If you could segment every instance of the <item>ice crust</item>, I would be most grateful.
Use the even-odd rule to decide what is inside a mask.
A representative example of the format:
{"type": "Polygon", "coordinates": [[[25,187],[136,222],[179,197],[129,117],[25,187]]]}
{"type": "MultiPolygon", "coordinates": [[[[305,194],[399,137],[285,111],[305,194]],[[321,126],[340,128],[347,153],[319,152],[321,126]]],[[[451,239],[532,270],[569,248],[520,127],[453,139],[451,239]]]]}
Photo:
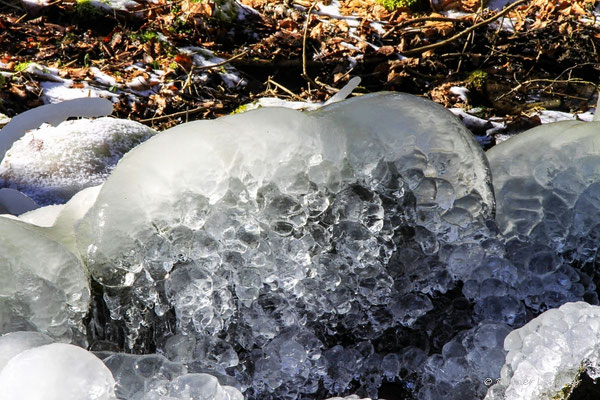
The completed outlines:
{"type": "Polygon", "coordinates": [[[564,386],[573,383],[581,369],[587,368],[592,379],[598,378],[598,368],[600,364],[600,307],[582,302],[567,303],[556,309],[548,310],[529,322],[524,326],[511,332],[504,341],[504,349],[508,352],[499,382],[490,389],[484,400],[550,400],[558,397],[555,397],[564,386]]]}
{"type": "Polygon", "coordinates": [[[234,387],[220,383],[218,378],[212,375],[204,373],[188,373],[187,369],[183,364],[170,361],[161,355],[139,355],[105,352],[96,353],[111,371],[117,382],[116,394],[119,399],[136,400],[164,399],[175,400],[199,399],[216,400],[243,400],[244,398],[241,392],[234,387]]]}
{"type": "Polygon", "coordinates": [[[77,241],[92,276],[105,287],[104,299],[114,321],[126,331],[126,347],[144,348],[148,334],[168,339],[162,349],[171,347],[195,349],[184,361],[191,372],[213,372],[234,377],[248,398],[297,398],[315,394],[321,384],[331,395],[344,394],[356,387],[373,398],[384,380],[397,381],[401,374],[416,376],[439,329],[446,341],[474,323],[456,314],[456,320],[447,319],[418,346],[401,344],[412,339],[422,317],[469,272],[447,264],[454,248],[468,242],[484,257],[497,255],[496,232],[486,224],[495,209],[486,159],[475,141],[453,115],[432,102],[409,95],[382,93],[331,104],[310,114],[286,109],[263,109],[220,119],[183,124],[157,135],[125,156],[102,187],[94,206],[78,226],[77,241]],[[378,350],[372,342],[394,335],[398,344],[378,350]],[[175,337],[169,329],[171,317],[176,319],[175,337]],[[354,344],[341,346],[344,337],[353,339],[354,344]]]}
{"type": "Polygon", "coordinates": [[[55,127],[47,125],[29,131],[8,150],[0,166],[0,184],[4,187],[10,187],[22,191],[41,205],[64,203],[81,189],[100,184],[104,181],[121,157],[132,148],[155,134],[155,130],[133,121],[105,117],[96,119],[82,119],[62,122],[55,127]]]}

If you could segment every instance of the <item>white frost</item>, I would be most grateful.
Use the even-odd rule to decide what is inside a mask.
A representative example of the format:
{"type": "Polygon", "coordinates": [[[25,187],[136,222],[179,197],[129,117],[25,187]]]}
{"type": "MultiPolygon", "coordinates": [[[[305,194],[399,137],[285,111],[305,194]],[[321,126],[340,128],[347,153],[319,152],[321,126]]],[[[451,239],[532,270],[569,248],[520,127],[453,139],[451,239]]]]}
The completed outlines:
{"type": "Polygon", "coordinates": [[[548,310],[522,327],[511,332],[505,339],[504,348],[508,352],[501,374],[501,380],[487,392],[486,400],[551,400],[566,385],[574,381],[582,365],[587,364],[595,368],[600,367],[600,307],[581,302],[567,303],[557,309],[548,310]]]}
{"type": "Polygon", "coordinates": [[[101,118],[96,120],[84,119],[64,122],[55,127],[45,126],[28,132],[24,137],[13,144],[0,165],[0,179],[4,185],[21,191],[43,205],[59,203],[63,203],[83,188],[101,184],[121,157],[129,150],[156,133],[153,129],[133,121],[111,118],[101,118]]]}

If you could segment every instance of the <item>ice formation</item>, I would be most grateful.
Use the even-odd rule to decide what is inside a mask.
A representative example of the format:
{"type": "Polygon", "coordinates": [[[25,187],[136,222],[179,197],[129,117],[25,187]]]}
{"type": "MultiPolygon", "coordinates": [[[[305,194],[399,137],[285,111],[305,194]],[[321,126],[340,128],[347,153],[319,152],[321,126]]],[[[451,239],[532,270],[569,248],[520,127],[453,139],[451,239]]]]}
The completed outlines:
{"type": "Polygon", "coordinates": [[[102,183],[120,158],[133,147],[154,135],[156,131],[142,124],[132,121],[105,117],[92,120],[82,119],[62,122],[56,127],[46,126],[27,132],[24,137],[15,142],[5,156],[0,166],[0,183],[5,187],[10,187],[20,190],[42,205],[63,203],[84,188],[102,183]]]}
{"type": "MultiPolygon", "coordinates": [[[[594,133],[598,123],[566,122],[532,130],[488,151],[489,162],[468,131],[448,111],[426,100],[405,94],[379,93],[330,104],[309,113],[275,107],[180,125],[153,137],[124,156],[103,185],[80,190],[67,204],[39,208],[21,215],[0,217],[0,250],[4,256],[0,298],[0,332],[16,332],[0,337],[0,365],[14,363],[16,375],[27,369],[24,354],[43,354],[51,339],[89,345],[109,369],[98,373],[101,381],[117,385],[102,398],[165,400],[204,398],[214,400],[293,399],[359,399],[349,394],[394,400],[401,389],[421,400],[484,398],[488,385],[502,375],[502,381],[487,394],[491,400],[513,393],[537,395],[569,382],[584,360],[593,377],[600,363],[595,357],[597,307],[578,302],[553,310],[512,333],[538,313],[576,299],[597,303],[594,266],[597,244],[597,166],[594,133]],[[518,385],[537,361],[548,370],[535,370],[538,385],[522,393],[518,385]],[[89,307],[88,271],[92,278],[92,307],[84,329],[83,318],[89,307]],[[493,175],[497,201],[490,184],[493,175]]],[[[82,360],[93,356],[80,349],[82,360]]]]}
{"type": "Polygon", "coordinates": [[[0,336],[0,373],[6,365],[13,357],[26,350],[40,346],[53,343],[52,338],[40,332],[24,331],[16,331],[0,336]]]}
{"type": "Polygon", "coordinates": [[[2,260],[0,264],[0,333],[24,330],[36,330],[55,338],[81,343],[85,342],[85,332],[82,319],[87,314],[90,294],[87,277],[80,259],[65,247],[25,222],[6,218],[0,218],[0,252],[2,260]]]}
{"type": "Polygon", "coordinates": [[[9,149],[13,143],[25,134],[28,130],[35,129],[45,123],[56,126],[70,117],[98,117],[108,115],[112,113],[112,102],[103,98],[79,98],[72,100],[66,101],[56,104],[49,104],[32,109],[17,115],[11,119],[9,123],[0,130],[0,154],[2,158],[9,149]]]}
{"type": "Polygon", "coordinates": [[[584,300],[593,304],[599,303],[595,288],[595,258],[598,248],[597,232],[600,221],[597,216],[600,165],[600,140],[597,134],[600,129],[600,122],[565,121],[531,129],[490,149],[487,153],[492,171],[497,201],[496,222],[507,240],[508,257],[513,263],[521,283],[518,289],[527,306],[535,310],[542,310],[559,306],[565,302],[584,300]]]}
{"type": "Polygon", "coordinates": [[[485,400],[548,400],[555,399],[560,390],[573,383],[579,372],[586,369],[592,379],[600,378],[599,370],[600,364],[600,307],[582,302],[567,303],[556,309],[548,310],[529,322],[524,326],[511,332],[505,339],[504,348],[508,352],[499,382],[490,389],[485,400]]]}
{"type": "MultiPolygon", "coordinates": [[[[0,372],[1,399],[54,400],[80,399],[99,400],[116,400],[114,393],[115,382],[109,370],[97,357],[83,349],[74,345],[59,343],[53,343],[35,347],[22,351],[15,355],[5,364],[0,372]]],[[[0,343],[4,337],[0,337],[0,343]]]]}
{"type": "Polygon", "coordinates": [[[176,400],[201,399],[212,400],[243,400],[244,398],[241,392],[235,387],[220,383],[218,378],[212,375],[204,373],[188,373],[187,369],[183,364],[170,361],[161,355],[139,355],[105,352],[96,353],[110,370],[117,382],[115,394],[119,399],[136,400],[159,400],[163,399],[176,400]]]}
{"type": "Polygon", "coordinates": [[[286,109],[263,109],[210,121],[191,122],[163,132],[126,155],[100,190],[96,203],[81,222],[76,237],[93,278],[104,286],[104,301],[117,325],[126,332],[125,347],[149,350],[148,336],[163,350],[170,347],[195,349],[184,363],[193,373],[210,371],[235,378],[248,398],[294,398],[313,395],[322,389],[333,395],[355,391],[376,397],[378,388],[385,381],[398,381],[401,374],[414,376],[425,362],[427,352],[474,323],[460,314],[470,305],[464,296],[454,319],[434,312],[425,317],[468,272],[456,262],[450,266],[448,257],[466,242],[483,257],[498,255],[495,233],[485,222],[493,213],[494,201],[485,157],[466,129],[448,112],[431,102],[410,95],[382,93],[331,104],[310,114],[286,109]],[[436,320],[435,333],[418,343],[409,343],[423,325],[436,320]]]}

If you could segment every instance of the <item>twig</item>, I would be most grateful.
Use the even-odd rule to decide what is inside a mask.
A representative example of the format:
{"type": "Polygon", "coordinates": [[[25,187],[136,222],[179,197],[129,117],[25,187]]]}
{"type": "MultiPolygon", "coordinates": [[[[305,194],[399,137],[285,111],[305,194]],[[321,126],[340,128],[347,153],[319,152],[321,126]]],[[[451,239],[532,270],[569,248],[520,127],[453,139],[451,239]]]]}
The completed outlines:
{"type": "Polygon", "coordinates": [[[549,83],[541,90],[545,91],[551,86],[555,84],[580,84],[596,86],[596,84],[592,82],[578,79],[558,80],[560,79],[532,79],[520,83],[509,91],[496,98],[495,101],[498,101],[507,96],[519,90],[524,86],[528,86],[534,83],[549,83]]]}
{"type": "Polygon", "coordinates": [[[192,66],[187,74],[185,82],[181,90],[184,91],[191,85],[192,77],[193,73],[196,71],[204,70],[221,67],[243,57],[251,51],[251,49],[247,49],[241,53],[221,62],[209,65],[197,66],[192,66]]]}
{"type": "Polygon", "coordinates": [[[506,7],[500,12],[492,17],[489,18],[468,28],[449,38],[439,42],[404,51],[400,54],[405,55],[410,55],[420,53],[438,48],[446,45],[458,39],[463,36],[467,35],[473,31],[481,27],[489,24],[507,13],[520,5],[525,3],[530,0],[519,0],[506,7]]]}
{"type": "Polygon", "coordinates": [[[171,114],[163,115],[146,119],[141,119],[137,121],[143,123],[149,122],[153,122],[172,118],[175,118],[192,114],[208,109],[211,105],[204,105],[193,109],[177,112],[171,114]]]}
{"type": "Polygon", "coordinates": [[[386,32],[381,36],[381,39],[384,39],[396,30],[404,27],[422,22],[427,22],[431,21],[436,22],[448,22],[457,23],[466,20],[465,18],[459,18],[437,17],[418,17],[420,18],[415,18],[405,21],[399,23],[393,26],[386,32]]]}
{"type": "Polygon", "coordinates": [[[4,1],[2,0],[0,0],[0,3],[17,10],[21,11],[25,11],[25,9],[21,7],[15,5],[4,1]]]}
{"type": "Polygon", "coordinates": [[[267,84],[272,84],[286,93],[297,100],[301,101],[305,101],[304,99],[294,93],[290,90],[284,86],[276,82],[269,77],[267,80],[267,84]]]}
{"type": "Polygon", "coordinates": [[[316,79],[313,80],[308,74],[307,69],[306,46],[308,31],[308,26],[309,28],[311,14],[313,10],[317,5],[317,1],[314,1],[309,8],[307,12],[307,15],[304,27],[303,37],[302,52],[302,77],[310,83],[308,84],[312,83],[315,87],[319,87],[331,93],[335,93],[339,91],[339,90],[319,81],[316,79]]]}
{"type": "Polygon", "coordinates": [[[318,2],[313,1],[311,5],[308,9],[306,19],[304,26],[302,46],[302,74],[303,78],[317,86],[316,84],[308,74],[307,71],[306,45],[307,39],[308,29],[310,22],[311,14],[318,2]]]}
{"type": "Polygon", "coordinates": [[[228,59],[218,63],[210,65],[196,66],[193,67],[194,70],[202,70],[221,67],[243,57],[248,54],[251,50],[252,49],[247,49],[241,53],[231,57],[228,59]]]}

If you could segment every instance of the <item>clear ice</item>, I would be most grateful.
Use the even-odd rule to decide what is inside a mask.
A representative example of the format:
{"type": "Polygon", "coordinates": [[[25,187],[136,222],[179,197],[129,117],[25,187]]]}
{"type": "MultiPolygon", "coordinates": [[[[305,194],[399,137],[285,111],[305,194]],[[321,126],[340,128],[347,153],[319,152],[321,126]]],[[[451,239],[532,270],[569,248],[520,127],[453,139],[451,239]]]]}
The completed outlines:
{"type": "Polygon", "coordinates": [[[65,247],[45,234],[38,228],[22,221],[0,217],[0,333],[4,333],[25,330],[36,330],[57,339],[85,343],[85,329],[82,320],[88,312],[90,293],[88,278],[81,260],[65,247]]]}
{"type": "Polygon", "coordinates": [[[429,101],[408,95],[387,93],[368,95],[324,107],[310,114],[286,109],[263,109],[210,121],[199,121],[177,126],[154,137],[125,156],[103,186],[96,202],[77,229],[77,241],[93,278],[104,286],[104,301],[114,322],[125,332],[124,347],[149,351],[148,336],[173,360],[183,362],[191,372],[211,372],[234,378],[248,398],[277,399],[354,393],[375,397],[382,383],[415,380],[431,349],[439,348],[459,331],[472,328],[474,321],[461,315],[470,301],[457,299],[455,316],[438,321],[444,313],[431,312],[470,272],[456,254],[462,246],[471,246],[481,258],[497,256],[496,232],[487,225],[495,206],[486,158],[470,134],[451,113],[429,101]],[[436,319],[435,333],[413,343],[416,333],[436,319]]]}
{"type": "Polygon", "coordinates": [[[95,356],[81,349],[77,358],[99,357],[108,369],[98,369],[97,380],[113,386],[97,399],[158,399],[265,400],[389,398],[411,395],[420,400],[465,399],[542,398],[571,382],[577,370],[584,367],[592,378],[599,377],[597,305],[596,276],[598,185],[597,123],[565,122],[532,129],[483,153],[470,134],[451,113],[425,99],[398,93],[377,93],[331,104],[310,112],[271,108],[178,126],[153,137],[125,155],[103,185],[80,190],[67,204],[39,208],[21,215],[0,217],[2,266],[0,288],[0,333],[12,332],[0,337],[0,366],[17,364],[10,378],[23,380],[27,366],[21,354],[41,354],[47,347],[72,349],[51,341],[89,345],[95,356]],[[521,383],[531,380],[536,384],[523,391],[521,383]]]}
{"type": "Polygon", "coordinates": [[[518,272],[516,291],[527,307],[539,311],[557,307],[567,302],[583,300],[592,304],[597,304],[595,258],[599,242],[595,233],[600,220],[597,216],[600,166],[600,122],[565,121],[535,128],[523,133],[492,148],[487,153],[492,173],[497,202],[496,222],[506,239],[507,256],[518,272]]]}

